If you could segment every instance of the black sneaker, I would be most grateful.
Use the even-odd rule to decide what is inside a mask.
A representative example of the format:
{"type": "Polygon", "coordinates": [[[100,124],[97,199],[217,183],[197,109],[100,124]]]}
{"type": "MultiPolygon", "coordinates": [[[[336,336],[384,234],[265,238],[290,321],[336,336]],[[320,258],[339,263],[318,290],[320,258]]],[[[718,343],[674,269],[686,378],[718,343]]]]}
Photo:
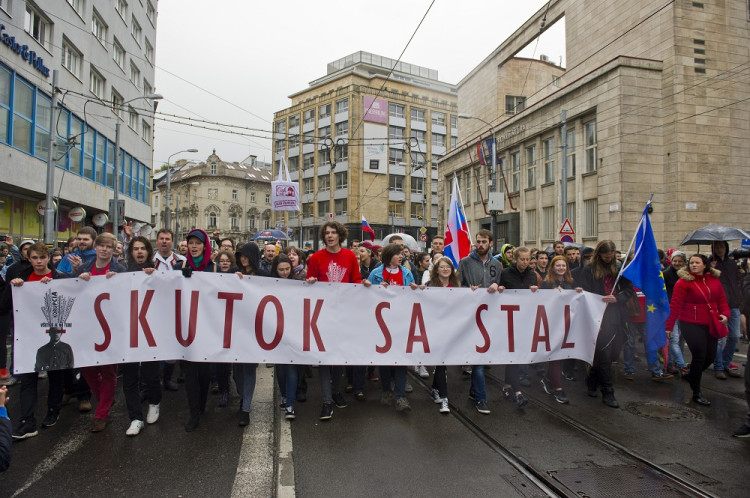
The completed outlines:
{"type": "Polygon", "coordinates": [[[475,403],[475,406],[478,412],[486,415],[491,413],[490,409],[489,409],[487,404],[486,401],[479,401],[475,403]]]}
{"type": "Polygon", "coordinates": [[[745,438],[750,437],[750,428],[748,425],[744,425],[733,431],[733,436],[736,437],[741,438],[745,438]]]}
{"type": "Polygon", "coordinates": [[[518,408],[522,408],[526,406],[528,403],[528,399],[523,393],[519,393],[515,395],[515,397],[516,403],[518,408]]]}
{"type": "Polygon", "coordinates": [[[551,384],[551,381],[546,377],[542,377],[541,380],[542,387],[546,394],[553,394],[554,390],[551,384]]]}
{"type": "Polygon", "coordinates": [[[348,405],[341,393],[336,393],[332,395],[333,402],[337,408],[346,408],[348,405]]]}
{"type": "Polygon", "coordinates": [[[602,400],[604,404],[610,407],[615,408],[619,408],[619,404],[615,397],[613,392],[610,390],[603,390],[602,396],[602,400]]]}
{"type": "Polygon", "coordinates": [[[507,387],[503,387],[502,390],[502,395],[505,400],[509,401],[513,401],[514,399],[514,394],[511,388],[507,387]]]}
{"type": "Polygon", "coordinates": [[[59,415],[56,411],[50,409],[44,419],[41,423],[41,428],[48,428],[54,426],[57,422],[59,415]]]}
{"type": "Polygon", "coordinates": [[[294,408],[290,406],[285,407],[285,419],[288,420],[294,420],[296,416],[295,413],[294,408]]]}
{"type": "Polygon", "coordinates": [[[327,403],[322,405],[322,409],[320,415],[320,420],[329,420],[332,418],[333,412],[333,403],[327,403]]]}
{"type": "Polygon", "coordinates": [[[38,431],[36,425],[34,421],[22,420],[16,430],[13,431],[12,435],[12,439],[16,440],[20,440],[30,438],[38,435],[38,431]]]}
{"type": "Polygon", "coordinates": [[[669,373],[659,372],[661,373],[652,373],[651,377],[652,381],[658,381],[656,382],[667,380],[674,378],[674,375],[673,375],[669,373]]]}
{"type": "Polygon", "coordinates": [[[568,404],[569,400],[564,391],[565,390],[555,390],[554,393],[554,397],[557,402],[561,404],[568,404]]]}

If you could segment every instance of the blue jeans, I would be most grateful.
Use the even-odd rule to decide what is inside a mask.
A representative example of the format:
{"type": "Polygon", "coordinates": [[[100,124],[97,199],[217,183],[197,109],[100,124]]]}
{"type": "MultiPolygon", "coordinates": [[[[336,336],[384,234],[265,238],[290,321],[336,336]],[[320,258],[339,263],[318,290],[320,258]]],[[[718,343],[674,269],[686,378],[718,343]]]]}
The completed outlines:
{"type": "Polygon", "coordinates": [[[740,312],[738,308],[731,308],[729,320],[727,324],[729,332],[728,336],[719,340],[717,344],[717,350],[714,365],[714,370],[721,370],[728,369],[736,349],[740,336],[740,312]]]}
{"type": "Polygon", "coordinates": [[[293,409],[295,403],[298,379],[297,365],[287,364],[275,364],[275,372],[281,394],[284,399],[287,406],[293,409]]]}
{"type": "Polygon", "coordinates": [[[487,397],[486,391],[485,380],[484,365],[480,366],[473,366],[472,369],[470,391],[473,395],[476,402],[486,401],[487,397]]]}
{"type": "Polygon", "coordinates": [[[407,374],[407,366],[380,366],[379,369],[382,392],[387,392],[391,391],[391,383],[393,379],[394,388],[393,390],[395,398],[404,398],[407,374]]]}
{"type": "Polygon", "coordinates": [[[681,334],[680,334],[678,322],[675,322],[671,337],[669,341],[669,346],[670,364],[674,365],[678,368],[682,368],[686,367],[680,343],[681,334]]]}
{"type": "Polygon", "coordinates": [[[241,398],[241,411],[250,413],[252,400],[256,383],[256,375],[257,363],[235,363],[233,366],[234,379],[238,393],[241,398]]]}
{"type": "Polygon", "coordinates": [[[631,374],[635,373],[635,361],[636,341],[638,334],[642,334],[645,323],[638,323],[628,322],[626,327],[627,335],[626,339],[623,345],[623,353],[624,369],[625,373],[631,374]]]}

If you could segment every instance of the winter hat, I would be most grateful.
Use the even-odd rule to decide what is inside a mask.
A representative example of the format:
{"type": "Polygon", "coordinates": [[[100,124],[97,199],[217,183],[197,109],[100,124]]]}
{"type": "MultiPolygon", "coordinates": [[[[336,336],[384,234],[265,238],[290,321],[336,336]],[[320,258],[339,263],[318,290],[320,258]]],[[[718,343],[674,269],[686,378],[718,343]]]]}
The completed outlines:
{"type": "Polygon", "coordinates": [[[196,265],[190,252],[187,253],[187,263],[195,270],[202,271],[211,261],[211,247],[208,242],[209,238],[207,233],[201,229],[193,229],[188,234],[186,238],[187,242],[192,237],[194,237],[201,241],[204,245],[203,257],[200,262],[200,265],[196,265]]]}
{"type": "Polygon", "coordinates": [[[21,242],[18,247],[19,251],[25,246],[27,245],[34,244],[34,241],[29,239],[26,239],[21,242]]]}
{"type": "Polygon", "coordinates": [[[254,242],[248,242],[238,248],[235,254],[237,265],[242,273],[244,270],[240,261],[240,256],[242,255],[248,258],[250,265],[253,269],[256,275],[260,275],[264,274],[260,268],[259,264],[260,262],[260,247],[254,242]]]}

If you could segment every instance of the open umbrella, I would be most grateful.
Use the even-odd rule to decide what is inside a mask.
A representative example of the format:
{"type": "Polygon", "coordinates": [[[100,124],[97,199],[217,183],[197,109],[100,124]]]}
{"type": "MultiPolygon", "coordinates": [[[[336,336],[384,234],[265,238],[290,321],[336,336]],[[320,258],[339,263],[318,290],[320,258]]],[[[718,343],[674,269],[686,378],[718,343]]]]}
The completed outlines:
{"type": "Polygon", "coordinates": [[[271,240],[288,240],[288,237],[283,231],[275,229],[270,229],[266,230],[263,230],[255,234],[250,240],[262,240],[266,241],[271,240]]]}
{"type": "Polygon", "coordinates": [[[715,241],[725,241],[745,239],[750,239],[750,233],[738,228],[730,227],[715,224],[711,224],[704,227],[698,228],[687,235],[680,245],[697,244],[709,244],[715,241]]]}
{"type": "Polygon", "coordinates": [[[399,236],[403,239],[404,245],[412,251],[418,251],[419,247],[416,241],[412,236],[405,233],[394,233],[388,235],[383,238],[382,243],[384,245],[388,244],[392,236],[399,236]]]}

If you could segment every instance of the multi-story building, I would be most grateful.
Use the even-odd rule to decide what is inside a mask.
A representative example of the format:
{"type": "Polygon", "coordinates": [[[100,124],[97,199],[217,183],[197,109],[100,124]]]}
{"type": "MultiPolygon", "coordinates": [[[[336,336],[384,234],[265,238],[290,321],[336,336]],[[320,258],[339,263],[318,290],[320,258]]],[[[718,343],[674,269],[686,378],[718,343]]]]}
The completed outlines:
{"type": "Polygon", "coordinates": [[[423,231],[427,239],[438,232],[438,189],[437,160],[456,146],[458,138],[456,96],[456,86],[438,80],[438,71],[363,52],[357,52],[328,64],[326,75],[310,83],[307,89],[291,95],[292,106],[276,113],[274,119],[274,170],[278,172],[282,159],[288,164],[292,180],[300,182],[301,216],[294,212],[275,214],[280,218],[286,218],[298,241],[318,245],[317,228],[323,222],[331,218],[346,224],[352,238],[361,238],[361,220],[363,215],[379,237],[398,231],[417,236],[423,231]]]}
{"type": "MultiPolygon", "coordinates": [[[[501,177],[497,189],[505,193],[504,206],[496,218],[498,241],[542,247],[558,238],[563,219],[569,218],[575,231],[575,241],[588,244],[611,238],[620,247],[627,248],[647,199],[654,193],[652,221],[659,247],[676,247],[690,230],[709,223],[745,225],[745,200],[750,169],[749,113],[750,86],[744,72],[750,62],[747,49],[750,39],[747,0],[719,2],[584,2],[572,0],[551,0],[457,85],[460,112],[480,117],[492,125],[492,131],[478,120],[461,120],[458,142],[469,145],[495,134],[501,177]],[[519,59],[512,56],[538,36],[546,15],[546,28],[565,17],[566,69],[545,70],[545,62],[519,59]],[[520,65],[530,70],[523,92],[502,77],[507,68],[520,65]]],[[[440,175],[445,178],[479,169],[476,154],[460,147],[440,161],[440,175]]],[[[491,226],[489,216],[469,209],[467,215],[472,230],[491,226]]],[[[443,190],[440,197],[447,200],[450,190],[443,190]]]]}
{"type": "Polygon", "coordinates": [[[147,95],[153,95],[157,0],[95,2],[80,0],[1,0],[0,5],[0,173],[0,231],[22,237],[41,238],[43,231],[43,218],[37,214],[37,204],[45,200],[48,157],[51,153],[56,164],[53,194],[56,198],[57,240],[64,240],[83,224],[91,224],[93,215],[107,211],[114,194],[116,123],[120,122],[119,198],[125,201],[124,215],[128,219],[148,222],[151,216],[150,195],[153,148],[153,99],[143,99],[147,95]],[[78,207],[84,207],[87,216],[78,222],[70,220],[67,213],[78,207]],[[57,109],[52,109],[52,73],[57,71],[57,109]],[[50,152],[50,133],[55,136],[55,145],[50,152]]]}
{"type": "MultiPolygon", "coordinates": [[[[176,233],[176,240],[183,239],[192,228],[203,228],[211,235],[216,231],[220,232],[220,236],[232,238],[235,242],[247,242],[257,231],[273,228],[270,208],[271,182],[271,165],[258,160],[254,155],[240,162],[224,162],[214,151],[204,162],[178,161],[171,174],[170,185],[170,228],[176,233]]],[[[165,208],[166,170],[156,175],[158,179],[153,194],[153,210],[152,225],[158,229],[165,226],[165,208]]]]}

